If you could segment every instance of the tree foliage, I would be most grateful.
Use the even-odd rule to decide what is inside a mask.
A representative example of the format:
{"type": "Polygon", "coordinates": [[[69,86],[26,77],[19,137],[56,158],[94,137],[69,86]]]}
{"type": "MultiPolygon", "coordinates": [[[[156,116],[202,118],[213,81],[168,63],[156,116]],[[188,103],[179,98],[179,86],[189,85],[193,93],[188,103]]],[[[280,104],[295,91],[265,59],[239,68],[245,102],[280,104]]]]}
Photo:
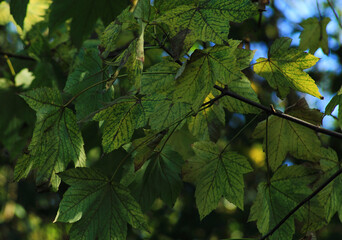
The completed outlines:
{"type": "Polygon", "coordinates": [[[22,50],[12,54],[1,52],[7,63],[0,81],[1,147],[8,152],[14,180],[20,184],[34,179],[39,191],[57,192],[61,196],[55,222],[72,224],[67,233],[71,239],[127,239],[126,235],[159,238],[154,222],[156,205],[165,203],[168,210],[186,203],[187,191],[193,192],[197,214],[193,217],[203,222],[208,221],[227,203],[237,207],[249,216],[264,239],[293,239],[295,233],[300,237],[313,236],[332,221],[336,212],[342,220],[341,194],[342,190],[341,169],[339,155],[342,136],[342,83],[327,75],[334,95],[323,113],[316,109],[312,109],[302,96],[311,95],[322,101],[325,96],[319,87],[320,77],[312,69],[320,59],[313,54],[320,48],[327,56],[329,52],[327,26],[331,19],[321,16],[302,20],[299,48],[292,46],[290,37],[274,37],[269,40],[268,54],[252,62],[257,49],[251,51],[250,36],[253,42],[263,40],[268,19],[260,21],[268,1],[234,0],[201,0],[191,1],[137,0],[133,1],[29,0],[20,2],[12,0],[0,2],[0,24],[13,22],[21,39],[22,50]],[[336,105],[340,107],[335,117],[340,129],[333,131],[321,127],[323,118],[333,114],[336,105]],[[263,141],[259,154],[266,163],[262,168],[253,162],[254,156],[248,158],[248,152],[255,149],[249,145],[263,141]],[[246,34],[249,25],[259,29],[246,34]],[[241,118],[249,121],[241,125],[241,118]],[[285,109],[283,113],[273,107],[285,109]]]}

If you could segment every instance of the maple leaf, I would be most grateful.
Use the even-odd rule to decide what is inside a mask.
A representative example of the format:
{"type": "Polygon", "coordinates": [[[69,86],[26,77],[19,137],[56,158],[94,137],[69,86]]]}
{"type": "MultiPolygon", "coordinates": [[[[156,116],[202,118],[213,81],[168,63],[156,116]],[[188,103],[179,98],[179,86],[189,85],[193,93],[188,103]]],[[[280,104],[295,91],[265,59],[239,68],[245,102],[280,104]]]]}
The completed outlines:
{"type": "Polygon", "coordinates": [[[70,235],[72,239],[114,239],[112,240],[126,239],[127,231],[127,222],[135,228],[146,229],[148,228],[143,214],[139,205],[131,195],[128,189],[122,185],[112,181],[107,177],[101,173],[93,169],[87,168],[71,169],[59,174],[63,181],[71,186],[65,193],[59,207],[55,221],[70,223],[74,223],[70,230],[70,235]]]}
{"type": "MultiPolygon", "coordinates": [[[[321,157],[317,150],[321,148],[321,143],[315,131],[298,124],[285,119],[274,116],[270,116],[268,122],[268,132],[267,143],[266,140],[266,120],[258,124],[253,134],[253,138],[264,138],[264,149],[266,149],[266,144],[267,144],[269,164],[273,171],[274,171],[282,164],[288,153],[297,158],[312,161],[318,161],[321,157]]],[[[296,105],[288,109],[284,112],[286,113],[305,120],[310,119],[311,122],[315,124],[320,124],[323,115],[317,110],[309,109],[307,104],[303,98],[296,105]]]]}
{"type": "MultiPolygon", "coordinates": [[[[179,101],[191,103],[195,112],[196,112],[210,92],[217,81],[223,84],[228,84],[232,81],[237,80],[242,78],[243,74],[240,70],[242,69],[239,62],[236,58],[236,48],[240,42],[233,40],[229,40],[230,46],[215,46],[211,48],[203,50],[197,50],[192,54],[190,59],[186,64],[184,69],[179,69],[183,71],[177,80],[176,88],[173,93],[173,98],[175,101],[179,101]]],[[[249,59],[251,55],[247,55],[246,58],[249,59]]]]}
{"type": "Polygon", "coordinates": [[[199,1],[184,2],[183,5],[178,6],[171,10],[164,13],[161,17],[156,20],[159,23],[166,23],[170,28],[172,37],[183,32],[184,44],[190,47],[196,40],[211,41],[220,44],[228,44],[228,36],[230,27],[229,25],[229,21],[236,22],[241,22],[258,13],[257,7],[248,0],[232,0],[228,1],[224,0],[211,1],[201,0],[199,1]],[[221,20],[225,18],[225,22],[221,20]]]}
{"type": "Polygon", "coordinates": [[[271,87],[279,91],[280,97],[283,98],[288,94],[291,88],[314,96],[318,98],[323,99],[313,79],[306,73],[302,71],[311,67],[320,59],[308,53],[302,52],[293,48],[289,48],[292,40],[289,38],[280,38],[275,40],[271,47],[267,58],[259,58],[254,66],[254,71],[259,75],[263,77],[267,80],[271,87]]]}
{"type": "Polygon", "coordinates": [[[182,181],[180,177],[181,169],[183,162],[182,157],[168,146],[165,146],[162,151],[155,152],[145,164],[136,172],[136,176],[134,181],[130,187],[132,190],[133,195],[138,201],[143,209],[149,209],[153,203],[155,199],[160,198],[171,207],[174,203],[179,195],[182,185],[182,181]]]}
{"type": "MultiPolygon", "coordinates": [[[[258,229],[262,234],[266,234],[270,230],[277,224],[298,204],[306,197],[312,193],[311,189],[307,186],[315,178],[315,174],[302,166],[281,166],[274,174],[269,183],[263,182],[259,184],[258,191],[256,199],[251,208],[249,219],[249,221],[256,221],[258,229]]],[[[302,230],[307,231],[320,228],[325,222],[321,207],[317,201],[312,200],[309,204],[303,206],[296,212],[294,216],[289,217],[284,224],[279,227],[269,238],[271,240],[276,240],[280,239],[285,240],[292,240],[292,237],[295,231],[294,218],[306,223],[302,230]]]]}
{"type": "Polygon", "coordinates": [[[38,169],[38,174],[36,180],[38,185],[42,184],[49,181],[52,185],[53,189],[57,190],[60,183],[60,178],[55,174],[65,170],[70,161],[74,162],[76,166],[85,166],[85,155],[83,145],[84,145],[80,130],[77,125],[76,118],[72,111],[62,106],[62,99],[60,93],[56,90],[48,88],[39,88],[41,89],[32,90],[21,95],[29,105],[33,109],[37,112],[37,120],[32,139],[29,148],[29,156],[24,155],[18,166],[17,175],[14,177],[18,180],[27,176],[29,170],[21,170],[25,168],[30,169],[33,167],[38,169]]]}
{"type": "Polygon", "coordinates": [[[196,196],[196,203],[200,214],[200,218],[202,219],[217,207],[219,201],[223,196],[233,203],[241,209],[243,209],[244,185],[243,178],[243,174],[253,171],[246,158],[234,152],[227,151],[225,152],[220,152],[217,146],[212,142],[197,142],[192,145],[196,155],[196,156],[188,160],[183,170],[185,180],[190,181],[195,183],[196,187],[195,198],[196,196]]]}
{"type": "Polygon", "coordinates": [[[300,23],[300,25],[304,28],[300,36],[300,42],[299,49],[304,50],[309,49],[309,52],[314,53],[315,53],[318,48],[322,48],[323,52],[327,55],[329,54],[328,39],[328,35],[326,31],[327,24],[330,22],[330,18],[326,17],[320,20],[316,18],[309,18],[300,23]]]}

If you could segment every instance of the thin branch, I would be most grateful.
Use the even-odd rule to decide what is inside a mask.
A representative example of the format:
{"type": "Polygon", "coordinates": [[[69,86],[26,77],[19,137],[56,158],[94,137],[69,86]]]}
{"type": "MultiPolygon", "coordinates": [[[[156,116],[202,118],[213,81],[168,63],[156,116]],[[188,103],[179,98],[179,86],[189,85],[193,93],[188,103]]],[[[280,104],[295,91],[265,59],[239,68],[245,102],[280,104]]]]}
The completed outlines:
{"type": "Polygon", "coordinates": [[[258,240],[264,240],[268,237],[270,236],[289,218],[302,206],[309,201],[314,197],[323,189],[330,183],[339,176],[342,172],[342,168],[337,171],[328,179],[311,194],[303,200],[286,215],[276,226],[265,235],[258,240]]]}
{"type": "Polygon", "coordinates": [[[338,23],[340,27],[341,28],[342,28],[342,24],[338,15],[334,7],[330,1],[331,0],[327,0],[327,1],[333,12],[338,23]]]}
{"type": "Polygon", "coordinates": [[[310,123],[300,119],[284,113],[278,110],[275,110],[271,108],[258,103],[239,95],[231,91],[227,88],[223,88],[219,86],[215,85],[214,88],[218,90],[223,94],[227,96],[229,96],[246,103],[260,109],[269,114],[277,116],[284,119],[288,120],[306,127],[318,132],[331,136],[342,139],[342,133],[337,132],[326,129],[316,125],[310,123]]]}

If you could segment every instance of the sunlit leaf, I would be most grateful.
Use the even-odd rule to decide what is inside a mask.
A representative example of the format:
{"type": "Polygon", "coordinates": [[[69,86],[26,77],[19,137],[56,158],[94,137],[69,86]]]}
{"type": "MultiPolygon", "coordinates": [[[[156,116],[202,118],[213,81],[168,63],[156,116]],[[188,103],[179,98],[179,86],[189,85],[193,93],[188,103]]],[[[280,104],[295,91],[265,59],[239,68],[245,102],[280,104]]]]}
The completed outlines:
{"type": "Polygon", "coordinates": [[[259,75],[263,77],[267,80],[271,87],[277,90],[282,98],[286,97],[290,90],[291,89],[307,93],[321,99],[323,99],[314,80],[305,72],[303,70],[314,66],[319,59],[311,54],[303,52],[293,48],[289,48],[292,40],[289,38],[280,38],[275,40],[271,47],[267,58],[259,58],[254,66],[254,71],[259,75]]]}

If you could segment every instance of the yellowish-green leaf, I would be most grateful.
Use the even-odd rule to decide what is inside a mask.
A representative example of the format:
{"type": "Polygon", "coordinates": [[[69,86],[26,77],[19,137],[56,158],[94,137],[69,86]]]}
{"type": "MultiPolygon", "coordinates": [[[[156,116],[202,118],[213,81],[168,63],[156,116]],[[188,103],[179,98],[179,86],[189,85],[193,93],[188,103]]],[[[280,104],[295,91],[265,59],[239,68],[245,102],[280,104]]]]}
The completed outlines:
{"type": "Polygon", "coordinates": [[[110,180],[103,174],[93,169],[87,168],[75,168],[59,174],[63,181],[70,185],[70,188],[66,191],[60,204],[58,212],[55,221],[70,223],[74,223],[70,230],[71,239],[80,239],[78,240],[95,239],[125,240],[127,233],[127,222],[135,228],[147,229],[147,225],[143,214],[139,205],[131,195],[128,189],[122,185],[110,180]]]}
{"type": "Polygon", "coordinates": [[[259,58],[254,66],[254,71],[259,75],[266,79],[272,88],[278,90],[281,98],[285,98],[291,89],[307,93],[321,99],[323,99],[314,80],[305,72],[303,70],[314,66],[319,59],[311,54],[303,52],[293,48],[289,48],[292,40],[289,38],[280,38],[275,40],[270,49],[268,58],[259,58]]]}
{"type": "Polygon", "coordinates": [[[244,187],[243,174],[253,171],[246,158],[234,152],[227,151],[222,153],[219,149],[218,146],[211,142],[197,142],[192,145],[196,155],[196,156],[190,159],[184,168],[185,179],[193,180],[196,185],[196,190],[195,194],[197,206],[200,214],[201,220],[217,207],[218,203],[223,196],[241,209],[243,209],[244,187]]]}
{"type": "Polygon", "coordinates": [[[304,50],[310,49],[309,50],[313,55],[319,47],[320,47],[327,56],[329,54],[328,39],[328,35],[326,29],[327,26],[330,21],[330,18],[326,17],[320,20],[318,18],[312,17],[314,18],[309,18],[300,23],[300,25],[304,28],[300,36],[300,42],[299,49],[304,50]]]}

